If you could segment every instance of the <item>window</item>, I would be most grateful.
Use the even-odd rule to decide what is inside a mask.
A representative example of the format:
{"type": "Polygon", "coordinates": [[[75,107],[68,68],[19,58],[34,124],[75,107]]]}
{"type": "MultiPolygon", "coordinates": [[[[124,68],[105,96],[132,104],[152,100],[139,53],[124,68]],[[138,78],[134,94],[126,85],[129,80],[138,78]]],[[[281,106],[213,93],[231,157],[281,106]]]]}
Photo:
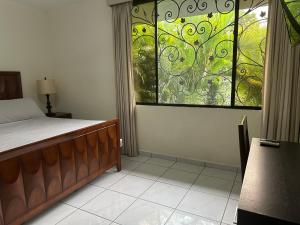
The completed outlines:
{"type": "Polygon", "coordinates": [[[262,103],[262,91],[264,68],[267,27],[268,5],[266,0],[241,0],[237,2],[233,0],[163,0],[151,1],[146,3],[135,5],[132,12],[133,65],[135,80],[135,89],[138,103],[145,104],[180,105],[223,107],[232,107],[259,108],[262,103]]]}

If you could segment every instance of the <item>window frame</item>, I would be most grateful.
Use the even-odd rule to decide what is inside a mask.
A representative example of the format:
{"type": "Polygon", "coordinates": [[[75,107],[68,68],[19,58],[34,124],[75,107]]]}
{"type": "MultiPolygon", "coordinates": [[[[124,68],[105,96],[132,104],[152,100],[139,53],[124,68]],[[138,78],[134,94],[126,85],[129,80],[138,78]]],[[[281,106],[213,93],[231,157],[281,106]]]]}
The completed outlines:
{"type": "Polygon", "coordinates": [[[136,102],[136,105],[153,106],[158,106],[175,107],[180,107],[197,108],[214,108],[229,109],[246,110],[262,110],[262,107],[260,106],[237,106],[213,105],[209,105],[185,104],[179,104],[161,103],[152,103],[140,102],[136,102]]]}
{"type": "MultiPolygon", "coordinates": [[[[159,84],[158,69],[159,71],[158,64],[159,64],[158,59],[158,39],[157,41],[158,31],[157,27],[158,25],[158,0],[153,0],[155,9],[155,42],[156,40],[155,49],[155,65],[156,91],[155,102],[140,102],[136,101],[136,105],[155,106],[179,107],[200,108],[217,108],[226,109],[249,110],[262,110],[262,106],[242,106],[236,105],[236,87],[237,65],[238,44],[239,28],[239,22],[240,4],[240,0],[235,0],[235,12],[233,38],[233,48],[232,71],[232,77],[231,94],[231,98],[230,105],[214,105],[192,104],[181,104],[163,103],[159,103],[159,84]]],[[[268,31],[269,26],[268,24],[267,29],[268,31]]]]}

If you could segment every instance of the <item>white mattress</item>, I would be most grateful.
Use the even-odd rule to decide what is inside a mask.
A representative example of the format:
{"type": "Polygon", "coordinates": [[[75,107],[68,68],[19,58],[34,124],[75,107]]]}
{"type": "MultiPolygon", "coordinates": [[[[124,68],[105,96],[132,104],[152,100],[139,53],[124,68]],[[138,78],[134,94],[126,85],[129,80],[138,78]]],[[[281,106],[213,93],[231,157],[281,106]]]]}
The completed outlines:
{"type": "Polygon", "coordinates": [[[41,117],[42,118],[37,118],[15,122],[10,123],[0,124],[0,152],[2,152],[33,143],[46,139],[70,132],[104,122],[104,121],[79,120],[73,119],[59,119],[55,118],[41,117]]]}

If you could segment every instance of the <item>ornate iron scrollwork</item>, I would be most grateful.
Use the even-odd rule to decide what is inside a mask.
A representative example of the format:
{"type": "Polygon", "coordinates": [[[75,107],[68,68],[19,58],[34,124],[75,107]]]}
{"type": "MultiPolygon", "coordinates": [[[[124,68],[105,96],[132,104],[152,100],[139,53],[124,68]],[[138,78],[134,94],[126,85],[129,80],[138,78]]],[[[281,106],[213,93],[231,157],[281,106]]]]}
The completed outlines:
{"type": "Polygon", "coordinates": [[[242,106],[259,106],[261,102],[261,90],[262,86],[265,48],[266,27],[267,17],[267,0],[243,0],[239,10],[239,27],[238,31],[234,29],[236,8],[235,0],[159,0],[154,4],[137,5],[132,9],[133,25],[132,30],[136,80],[139,100],[143,102],[154,102],[157,94],[158,103],[179,104],[192,104],[209,105],[232,106],[231,98],[232,88],[235,88],[235,104],[242,106]],[[237,54],[233,54],[234,41],[237,41],[237,54]],[[148,56],[149,60],[147,66],[141,65],[148,56]],[[236,55],[236,66],[232,63],[234,55],[236,55]],[[236,87],[232,87],[232,79],[236,80],[236,87]],[[257,37],[252,32],[260,32],[257,37]],[[256,38],[249,39],[252,36],[256,38]]]}

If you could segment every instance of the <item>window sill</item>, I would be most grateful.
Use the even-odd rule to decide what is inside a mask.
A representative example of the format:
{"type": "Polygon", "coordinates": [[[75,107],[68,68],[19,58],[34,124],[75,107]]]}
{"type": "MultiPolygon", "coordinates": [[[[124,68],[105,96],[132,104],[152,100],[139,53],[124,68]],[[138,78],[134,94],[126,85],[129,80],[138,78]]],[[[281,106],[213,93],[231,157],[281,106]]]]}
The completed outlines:
{"type": "Polygon", "coordinates": [[[176,104],[158,103],[146,103],[139,102],[135,103],[138,105],[155,106],[162,106],[173,107],[177,107],[200,108],[214,108],[229,109],[246,110],[262,110],[262,107],[246,106],[229,106],[211,105],[204,105],[186,104],[176,104]]]}

